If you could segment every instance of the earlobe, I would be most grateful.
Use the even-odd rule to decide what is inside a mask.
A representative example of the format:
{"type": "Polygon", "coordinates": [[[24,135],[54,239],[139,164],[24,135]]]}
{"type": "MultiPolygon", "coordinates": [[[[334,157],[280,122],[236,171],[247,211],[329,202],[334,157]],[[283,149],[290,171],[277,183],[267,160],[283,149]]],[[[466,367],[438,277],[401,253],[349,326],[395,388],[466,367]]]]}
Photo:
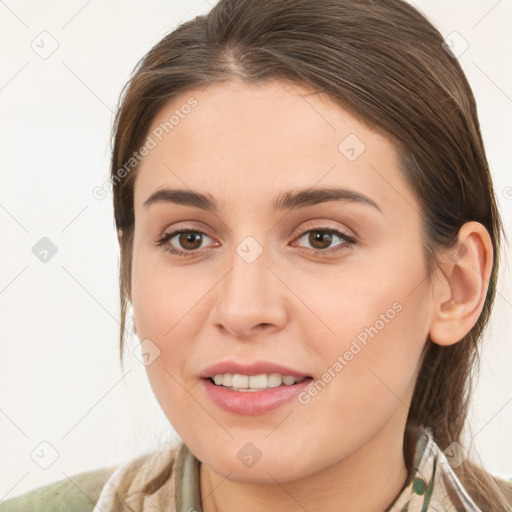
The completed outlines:
{"type": "Polygon", "coordinates": [[[122,229],[119,229],[117,230],[118,242],[121,247],[121,245],[123,232],[122,229]]]}
{"type": "Polygon", "coordinates": [[[454,344],[462,339],[475,325],[483,308],[492,271],[493,259],[493,248],[491,239],[487,230],[482,224],[472,221],[464,224],[459,231],[457,244],[454,250],[444,256],[444,260],[442,264],[443,275],[434,285],[434,307],[430,332],[430,340],[439,345],[446,346],[454,344]]]}

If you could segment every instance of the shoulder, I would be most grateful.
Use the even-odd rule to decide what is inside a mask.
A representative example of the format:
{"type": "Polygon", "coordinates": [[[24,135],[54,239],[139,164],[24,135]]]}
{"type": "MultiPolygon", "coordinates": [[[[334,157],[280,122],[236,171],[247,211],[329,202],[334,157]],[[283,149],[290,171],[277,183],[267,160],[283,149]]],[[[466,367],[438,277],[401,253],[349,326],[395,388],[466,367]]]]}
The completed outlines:
{"type": "Polygon", "coordinates": [[[69,477],[32,490],[8,500],[0,503],[0,512],[61,512],[73,510],[73,512],[92,512],[105,483],[113,473],[117,466],[113,466],[73,475],[69,477]]]}
{"type": "Polygon", "coordinates": [[[73,475],[52,483],[36,488],[16,497],[0,502],[0,512],[71,512],[92,512],[102,495],[109,497],[111,487],[116,486],[118,491],[127,491],[137,485],[146,483],[147,478],[159,476],[153,472],[167,463],[174,461],[181,445],[180,443],[170,448],[144,453],[123,463],[73,475]]]}

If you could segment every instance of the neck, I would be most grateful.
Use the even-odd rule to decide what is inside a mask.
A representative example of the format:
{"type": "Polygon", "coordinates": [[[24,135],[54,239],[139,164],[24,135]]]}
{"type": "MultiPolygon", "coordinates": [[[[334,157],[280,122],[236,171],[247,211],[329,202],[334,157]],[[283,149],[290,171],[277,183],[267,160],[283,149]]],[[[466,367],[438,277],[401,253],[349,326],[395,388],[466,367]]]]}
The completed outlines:
{"type": "Polygon", "coordinates": [[[397,429],[395,424],[393,429],[386,428],[351,455],[320,471],[300,479],[283,483],[257,484],[229,480],[202,464],[200,469],[201,491],[203,497],[203,512],[239,512],[242,503],[245,512],[282,512],[302,512],[306,510],[321,510],[325,512],[339,512],[341,505],[343,512],[383,512],[395,499],[400,492],[407,478],[407,469],[403,454],[403,429],[397,429]]]}

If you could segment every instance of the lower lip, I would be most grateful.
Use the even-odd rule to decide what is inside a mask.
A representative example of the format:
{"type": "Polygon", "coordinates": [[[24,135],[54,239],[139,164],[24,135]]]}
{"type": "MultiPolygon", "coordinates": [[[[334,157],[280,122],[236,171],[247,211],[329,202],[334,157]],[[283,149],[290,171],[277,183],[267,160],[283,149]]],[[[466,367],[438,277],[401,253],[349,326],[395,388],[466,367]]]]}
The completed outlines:
{"type": "Polygon", "coordinates": [[[306,379],[301,382],[291,385],[284,385],[259,391],[251,391],[243,392],[230,390],[222,386],[215,385],[208,379],[204,379],[205,390],[213,402],[223,409],[231,413],[242,415],[256,416],[276,409],[287,402],[291,401],[295,397],[308,386],[312,379],[306,379]]]}

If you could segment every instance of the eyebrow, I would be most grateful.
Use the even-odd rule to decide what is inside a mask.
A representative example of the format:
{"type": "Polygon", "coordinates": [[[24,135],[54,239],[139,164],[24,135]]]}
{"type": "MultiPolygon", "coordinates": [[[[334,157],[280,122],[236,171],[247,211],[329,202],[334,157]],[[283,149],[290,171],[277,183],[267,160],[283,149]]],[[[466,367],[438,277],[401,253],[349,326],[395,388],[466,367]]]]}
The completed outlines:
{"type": "MultiPolygon", "coordinates": [[[[294,191],[289,191],[279,194],[272,204],[274,212],[285,210],[297,209],[315,205],[327,202],[340,201],[352,202],[371,206],[382,213],[382,211],[378,204],[370,198],[358,192],[344,188],[334,187],[324,187],[322,188],[313,188],[294,191]]],[[[218,205],[215,199],[211,195],[189,190],[164,188],[156,191],[147,198],[143,205],[146,208],[153,204],[160,203],[169,203],[195,207],[208,211],[218,211],[218,205]]]]}

